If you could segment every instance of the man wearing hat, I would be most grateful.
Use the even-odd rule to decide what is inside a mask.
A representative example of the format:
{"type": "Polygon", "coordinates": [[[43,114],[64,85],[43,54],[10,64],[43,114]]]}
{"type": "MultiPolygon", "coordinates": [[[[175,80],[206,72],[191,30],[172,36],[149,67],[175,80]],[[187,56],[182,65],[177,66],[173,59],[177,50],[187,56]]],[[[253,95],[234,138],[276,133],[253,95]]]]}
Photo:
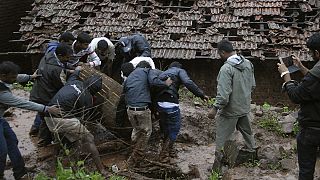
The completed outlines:
{"type": "Polygon", "coordinates": [[[120,38],[118,44],[117,49],[118,47],[118,52],[123,56],[124,62],[128,62],[132,60],[133,58],[138,57],[151,57],[151,47],[150,45],[144,36],[140,34],[135,34],[133,35],[120,38]]]}

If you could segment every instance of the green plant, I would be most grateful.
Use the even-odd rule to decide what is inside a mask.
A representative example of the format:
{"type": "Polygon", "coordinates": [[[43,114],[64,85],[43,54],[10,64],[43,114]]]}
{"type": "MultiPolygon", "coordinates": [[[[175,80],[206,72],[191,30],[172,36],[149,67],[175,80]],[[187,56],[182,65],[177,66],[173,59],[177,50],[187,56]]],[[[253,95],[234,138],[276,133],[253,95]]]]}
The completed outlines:
{"type": "Polygon", "coordinates": [[[248,168],[259,167],[260,165],[260,161],[258,160],[251,160],[249,161],[245,163],[244,162],[244,166],[248,168]]]}
{"type": "Polygon", "coordinates": [[[210,107],[212,107],[215,102],[215,98],[211,98],[207,101],[207,105],[210,107]]]}
{"type": "Polygon", "coordinates": [[[271,107],[271,105],[266,102],[264,102],[263,106],[262,104],[262,109],[266,111],[270,109],[271,107]]]}
{"type": "Polygon", "coordinates": [[[221,173],[216,171],[212,171],[209,177],[209,180],[217,180],[221,179],[221,173]]]}
{"type": "Polygon", "coordinates": [[[33,82],[32,81],[28,81],[26,85],[25,85],[23,89],[27,91],[31,91],[33,86],[33,82]]]}
{"type": "Polygon", "coordinates": [[[293,135],[296,136],[298,134],[299,130],[299,124],[297,120],[294,124],[293,129],[293,135]]]}
{"type": "Polygon", "coordinates": [[[289,112],[289,108],[286,106],[283,107],[283,112],[289,112]]]}
{"type": "Polygon", "coordinates": [[[53,179],[47,176],[42,172],[41,172],[35,176],[34,179],[35,180],[51,180],[53,179]]]}
{"type": "Polygon", "coordinates": [[[14,83],[12,84],[14,89],[22,89],[26,91],[31,91],[33,86],[33,82],[29,81],[28,80],[27,84],[24,85],[26,86],[22,86],[22,85],[18,83],[14,83]]]}
{"type": "Polygon", "coordinates": [[[276,117],[272,116],[268,116],[265,118],[263,118],[260,120],[258,122],[259,127],[266,129],[266,130],[275,132],[280,134],[284,134],[283,133],[281,126],[278,122],[276,117]]]}
{"type": "Polygon", "coordinates": [[[13,83],[12,86],[14,89],[23,89],[24,88],[21,84],[17,83],[13,83]]]}
{"type": "Polygon", "coordinates": [[[103,180],[105,179],[102,175],[97,172],[93,172],[87,173],[84,167],[84,161],[78,161],[75,166],[75,167],[64,168],[59,158],[58,157],[57,174],[56,172],[57,180],[61,179],[62,180],[66,179],[83,180],[103,180]]]}
{"type": "Polygon", "coordinates": [[[268,168],[271,170],[279,170],[283,167],[282,166],[280,162],[275,162],[277,163],[272,163],[268,164],[268,168]]]}

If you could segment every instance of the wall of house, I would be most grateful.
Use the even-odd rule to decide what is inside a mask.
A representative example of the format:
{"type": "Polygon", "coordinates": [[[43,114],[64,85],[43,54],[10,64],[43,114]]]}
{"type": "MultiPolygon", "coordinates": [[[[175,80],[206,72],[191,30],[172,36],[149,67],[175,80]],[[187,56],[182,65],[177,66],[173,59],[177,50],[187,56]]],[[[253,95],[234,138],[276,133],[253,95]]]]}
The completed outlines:
{"type": "Polygon", "coordinates": [[[20,25],[19,27],[21,17],[23,17],[27,15],[26,11],[32,9],[31,4],[35,1],[33,0],[1,0],[0,3],[0,32],[1,30],[0,37],[0,52],[16,51],[20,51],[19,46],[18,44],[14,43],[9,43],[9,40],[16,39],[20,39],[20,35],[19,34],[15,34],[12,32],[18,32],[20,27],[20,25]]]}
{"type": "MultiPolygon", "coordinates": [[[[277,62],[272,60],[268,61],[253,60],[252,62],[255,68],[255,75],[257,87],[254,91],[252,98],[254,103],[262,105],[265,101],[266,102],[273,105],[294,107],[295,105],[291,103],[289,99],[285,93],[281,93],[281,88],[283,81],[280,77],[277,68],[277,62]]],[[[187,61],[180,61],[183,65],[192,79],[210,96],[216,96],[216,78],[223,63],[221,60],[212,61],[200,60],[191,60],[187,61]]],[[[292,75],[292,78],[297,80],[301,79],[302,76],[297,72],[292,75]]],[[[312,67],[314,63],[310,62],[305,62],[305,66],[312,67]]],[[[162,67],[167,67],[170,62],[163,63],[162,67]]]]}

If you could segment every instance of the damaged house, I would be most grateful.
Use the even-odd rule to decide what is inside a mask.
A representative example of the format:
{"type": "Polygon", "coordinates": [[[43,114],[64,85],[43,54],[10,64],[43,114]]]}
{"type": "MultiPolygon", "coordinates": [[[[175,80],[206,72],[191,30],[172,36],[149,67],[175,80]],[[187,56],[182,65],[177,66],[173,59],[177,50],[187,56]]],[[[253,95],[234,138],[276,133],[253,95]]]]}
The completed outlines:
{"type": "MultiPolygon", "coordinates": [[[[219,58],[216,47],[217,43],[224,38],[228,38],[233,44],[237,51],[254,63],[257,87],[254,93],[253,101],[259,104],[266,102],[274,104],[289,105],[289,99],[280,92],[282,81],[277,70],[278,56],[285,57],[293,53],[297,55],[303,60],[305,65],[310,66],[314,64],[305,46],[305,41],[311,34],[320,30],[320,0],[314,0],[81,0],[35,0],[27,16],[21,18],[20,28],[14,34],[21,34],[15,39],[11,39],[11,43],[22,45],[22,49],[12,50],[11,54],[24,53],[28,58],[19,60],[28,64],[32,63],[33,67],[37,66],[42,54],[44,45],[51,40],[57,39],[60,33],[67,30],[76,33],[80,30],[90,32],[93,37],[107,36],[114,40],[132,33],[138,32],[144,34],[152,46],[152,57],[163,70],[171,62],[177,60],[181,62],[195,81],[201,87],[210,95],[215,95],[216,79],[219,70],[223,63],[219,58]]],[[[295,74],[296,79],[301,77],[295,74]]]]}

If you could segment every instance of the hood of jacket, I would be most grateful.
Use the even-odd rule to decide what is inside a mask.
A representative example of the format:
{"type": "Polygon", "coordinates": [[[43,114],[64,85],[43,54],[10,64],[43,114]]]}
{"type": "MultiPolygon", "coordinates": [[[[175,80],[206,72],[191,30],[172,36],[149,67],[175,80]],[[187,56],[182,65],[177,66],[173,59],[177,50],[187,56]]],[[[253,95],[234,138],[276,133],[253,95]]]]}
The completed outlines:
{"type": "Polygon", "coordinates": [[[240,70],[240,71],[244,70],[245,66],[244,61],[244,57],[236,54],[231,56],[226,60],[225,64],[226,63],[227,63],[236,68],[240,70]]]}
{"type": "Polygon", "coordinates": [[[91,95],[94,95],[102,89],[102,80],[101,76],[95,75],[92,76],[86,80],[84,82],[84,88],[89,90],[91,95]]]}
{"type": "Polygon", "coordinates": [[[314,76],[320,79],[320,62],[319,60],[309,72],[314,76]]]}

